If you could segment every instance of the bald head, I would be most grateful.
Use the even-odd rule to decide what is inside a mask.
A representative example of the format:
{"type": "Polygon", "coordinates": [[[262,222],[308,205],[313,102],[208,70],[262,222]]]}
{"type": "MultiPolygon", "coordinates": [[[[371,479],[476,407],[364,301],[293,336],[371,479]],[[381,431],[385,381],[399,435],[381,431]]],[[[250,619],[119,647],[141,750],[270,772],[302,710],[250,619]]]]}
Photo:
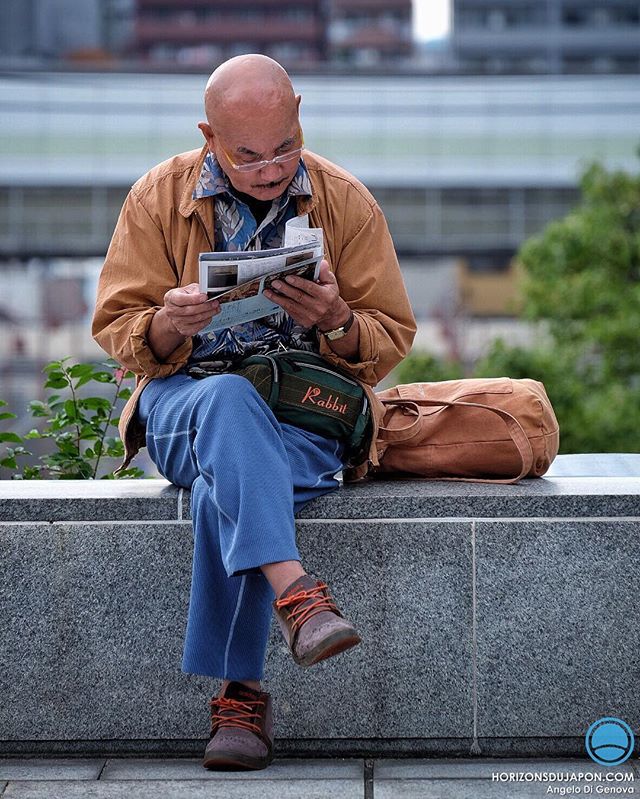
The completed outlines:
{"type": "Polygon", "coordinates": [[[286,71],[274,60],[263,55],[252,54],[235,57],[220,65],[209,78],[205,92],[205,108],[208,121],[197,123],[211,152],[235,189],[261,200],[271,200],[280,195],[296,174],[303,144],[303,137],[298,112],[300,96],[296,96],[286,71]],[[263,162],[268,162],[256,170],[241,170],[239,165],[263,162]]]}
{"type": "Polygon", "coordinates": [[[246,120],[247,116],[259,117],[263,115],[277,113],[284,116],[297,113],[297,101],[290,79],[283,67],[274,60],[261,54],[249,54],[235,57],[223,63],[213,72],[208,81],[205,92],[205,110],[208,121],[214,131],[220,131],[230,125],[236,125],[246,120]]]}

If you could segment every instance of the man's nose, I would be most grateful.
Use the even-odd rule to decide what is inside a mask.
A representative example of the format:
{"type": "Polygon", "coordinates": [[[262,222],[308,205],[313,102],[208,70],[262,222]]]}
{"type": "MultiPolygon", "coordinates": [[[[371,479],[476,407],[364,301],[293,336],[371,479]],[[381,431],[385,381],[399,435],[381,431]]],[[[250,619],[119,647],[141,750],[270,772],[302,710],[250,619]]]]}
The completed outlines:
{"type": "Polygon", "coordinates": [[[283,168],[281,164],[271,163],[260,170],[261,177],[265,183],[277,181],[281,178],[283,168]]]}

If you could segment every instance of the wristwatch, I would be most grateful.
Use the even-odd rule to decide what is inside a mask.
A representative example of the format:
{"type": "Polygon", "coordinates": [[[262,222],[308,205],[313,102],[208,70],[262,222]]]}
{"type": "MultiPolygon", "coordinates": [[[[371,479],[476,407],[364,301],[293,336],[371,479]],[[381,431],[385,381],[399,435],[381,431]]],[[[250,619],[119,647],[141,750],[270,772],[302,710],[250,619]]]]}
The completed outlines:
{"type": "Polygon", "coordinates": [[[354,314],[352,310],[348,319],[342,326],[326,331],[320,331],[318,328],[318,333],[322,334],[327,340],[332,341],[339,339],[347,335],[347,334],[354,322],[354,314]]]}

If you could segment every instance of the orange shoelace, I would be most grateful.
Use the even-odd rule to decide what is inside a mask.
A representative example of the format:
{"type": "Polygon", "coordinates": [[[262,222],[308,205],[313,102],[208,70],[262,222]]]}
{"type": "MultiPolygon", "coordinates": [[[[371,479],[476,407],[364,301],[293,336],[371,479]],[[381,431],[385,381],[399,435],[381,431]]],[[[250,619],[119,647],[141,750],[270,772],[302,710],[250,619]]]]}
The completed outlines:
{"type": "Polygon", "coordinates": [[[266,703],[260,699],[250,703],[223,697],[219,697],[211,700],[209,704],[213,708],[217,706],[220,711],[212,715],[212,733],[218,728],[223,726],[232,727],[240,727],[257,734],[261,734],[261,729],[259,725],[248,720],[256,716],[256,706],[261,706],[266,703]]]}
{"type": "Polygon", "coordinates": [[[281,599],[276,600],[276,608],[282,608],[292,606],[296,606],[309,600],[315,600],[310,604],[300,607],[295,607],[287,616],[287,621],[292,620],[292,632],[294,632],[310,618],[320,612],[328,610],[339,614],[338,609],[331,597],[323,594],[323,590],[327,588],[327,584],[319,582],[314,588],[303,590],[281,599]]]}

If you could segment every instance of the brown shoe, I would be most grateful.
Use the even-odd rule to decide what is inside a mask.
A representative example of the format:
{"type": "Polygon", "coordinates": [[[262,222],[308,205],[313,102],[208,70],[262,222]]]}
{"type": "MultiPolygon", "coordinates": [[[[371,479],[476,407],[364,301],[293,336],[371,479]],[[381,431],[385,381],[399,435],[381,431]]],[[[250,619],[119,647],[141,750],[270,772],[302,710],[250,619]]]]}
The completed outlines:
{"type": "Polygon", "coordinates": [[[253,770],[266,768],[273,759],[273,729],[271,697],[268,693],[257,691],[239,682],[234,681],[229,683],[223,695],[211,699],[211,737],[205,751],[203,766],[211,770],[253,770]]]}
{"type": "Polygon", "coordinates": [[[344,618],[331,597],[326,584],[308,575],[303,575],[288,586],[278,599],[273,602],[278,622],[296,664],[306,667],[344,651],[358,644],[361,640],[353,625],[344,618]]]}

